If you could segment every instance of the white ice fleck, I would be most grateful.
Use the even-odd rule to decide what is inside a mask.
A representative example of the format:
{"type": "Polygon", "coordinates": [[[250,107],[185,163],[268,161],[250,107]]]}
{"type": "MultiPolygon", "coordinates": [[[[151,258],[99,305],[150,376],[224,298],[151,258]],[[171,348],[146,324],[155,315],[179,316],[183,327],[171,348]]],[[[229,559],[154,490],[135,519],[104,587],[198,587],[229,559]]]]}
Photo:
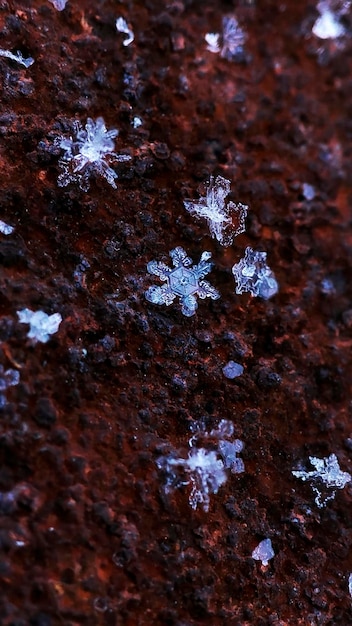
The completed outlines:
{"type": "Polygon", "coordinates": [[[58,11],[62,11],[65,7],[67,2],[67,0],[49,0],[58,11]]]}
{"type": "Polygon", "coordinates": [[[143,123],[140,117],[136,116],[135,115],[132,122],[134,130],[135,129],[139,128],[143,123]]]}
{"type": "Polygon", "coordinates": [[[266,538],[258,544],[258,545],[254,550],[251,555],[253,559],[261,561],[263,566],[267,566],[269,560],[273,558],[275,555],[270,538],[266,538]]]}
{"type": "Polygon", "coordinates": [[[323,2],[318,4],[318,8],[321,12],[321,14],[316,21],[313,26],[312,31],[315,36],[321,39],[334,39],[340,37],[344,35],[345,31],[344,27],[339,22],[336,18],[336,15],[328,8],[326,6],[325,2],[323,2]]]}
{"type": "Polygon", "coordinates": [[[132,30],[129,27],[126,21],[123,17],[119,17],[116,21],[116,28],[118,32],[125,34],[128,36],[123,42],[123,45],[126,46],[130,45],[134,40],[134,34],[132,30]]]}
{"type": "Polygon", "coordinates": [[[327,489],[331,489],[331,493],[325,496],[316,485],[312,484],[312,488],[316,495],[315,501],[318,507],[321,508],[330,500],[334,499],[336,492],[334,488],[343,489],[347,483],[351,481],[352,477],[349,473],[341,471],[336,454],[331,454],[329,457],[321,459],[310,455],[309,460],[311,464],[315,469],[312,471],[294,470],[292,474],[303,481],[317,482],[323,483],[327,489]]]}
{"type": "Polygon", "coordinates": [[[278,284],[273,272],[266,263],[267,253],[262,251],[254,251],[249,245],[245,251],[245,256],[236,264],[231,268],[234,275],[236,284],[236,293],[241,294],[244,292],[250,292],[252,296],[256,297],[258,296],[264,299],[268,299],[275,295],[278,291],[278,284]]]}
{"type": "Polygon", "coordinates": [[[8,58],[22,65],[27,68],[33,64],[34,63],[34,59],[30,57],[26,58],[25,59],[20,51],[19,51],[15,54],[9,51],[10,50],[0,49],[0,56],[8,58]]]}
{"type": "Polygon", "coordinates": [[[350,595],[352,596],[352,573],[349,574],[348,582],[348,586],[350,595]]]}
{"type": "Polygon", "coordinates": [[[218,33],[208,33],[205,35],[205,39],[208,45],[207,46],[207,50],[208,50],[213,53],[217,53],[220,51],[220,47],[219,42],[220,34],[218,33]]]}
{"type": "Polygon", "coordinates": [[[28,338],[45,343],[50,339],[50,335],[54,334],[57,332],[62,319],[61,315],[58,312],[49,316],[44,312],[40,310],[35,312],[27,308],[17,312],[20,323],[30,324],[30,328],[27,334],[28,338]]]}
{"type": "Polygon", "coordinates": [[[0,220],[0,232],[5,235],[13,234],[11,233],[14,231],[14,227],[11,226],[4,222],[5,221],[0,220]]]}
{"type": "Polygon", "coordinates": [[[303,186],[303,195],[305,199],[309,201],[313,200],[316,194],[315,190],[313,186],[307,183],[304,183],[303,186]]]}
{"type": "Polygon", "coordinates": [[[243,374],[244,369],[242,365],[231,360],[223,367],[222,371],[225,377],[229,379],[233,379],[243,374]]]}

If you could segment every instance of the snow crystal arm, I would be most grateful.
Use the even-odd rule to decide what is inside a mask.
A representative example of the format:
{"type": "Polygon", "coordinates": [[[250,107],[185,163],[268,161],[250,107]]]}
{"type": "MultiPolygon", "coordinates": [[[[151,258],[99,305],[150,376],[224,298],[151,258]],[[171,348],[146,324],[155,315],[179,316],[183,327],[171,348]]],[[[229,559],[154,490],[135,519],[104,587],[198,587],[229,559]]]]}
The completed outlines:
{"type": "Polygon", "coordinates": [[[170,251],[170,256],[175,267],[183,266],[186,267],[192,265],[192,258],[188,257],[185,251],[182,247],[179,246],[174,249],[170,251]]]}
{"type": "Polygon", "coordinates": [[[166,281],[171,271],[171,270],[165,263],[152,260],[154,261],[150,261],[147,265],[147,270],[150,274],[158,276],[161,280],[166,281]]]}

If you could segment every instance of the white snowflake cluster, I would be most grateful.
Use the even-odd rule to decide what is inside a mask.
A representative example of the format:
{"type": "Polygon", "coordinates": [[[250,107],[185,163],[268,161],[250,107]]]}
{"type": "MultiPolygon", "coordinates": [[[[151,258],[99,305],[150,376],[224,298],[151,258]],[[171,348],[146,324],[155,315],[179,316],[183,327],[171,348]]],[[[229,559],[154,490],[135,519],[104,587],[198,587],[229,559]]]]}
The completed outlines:
{"type": "Polygon", "coordinates": [[[220,297],[219,292],[208,282],[202,279],[211,271],[213,265],[210,261],[211,256],[211,252],[203,252],[199,264],[191,266],[193,262],[182,247],[178,247],[170,251],[170,256],[172,260],[174,268],[170,268],[164,262],[158,262],[154,260],[148,263],[147,268],[148,272],[159,277],[166,284],[161,286],[152,286],[145,292],[145,296],[148,301],[154,304],[163,305],[170,306],[177,296],[180,300],[182,314],[188,317],[193,316],[198,307],[196,296],[202,299],[209,297],[214,300],[220,297]]]}
{"type": "Polygon", "coordinates": [[[329,457],[321,459],[317,457],[310,456],[309,460],[311,464],[315,469],[307,472],[303,470],[296,470],[292,472],[294,476],[304,481],[315,482],[322,483],[328,490],[332,490],[329,494],[324,496],[320,489],[314,484],[312,484],[313,491],[317,494],[315,500],[318,507],[321,508],[330,500],[334,499],[337,490],[333,488],[343,489],[347,483],[351,481],[352,477],[349,473],[341,471],[336,454],[331,454],[329,457]]]}
{"type": "Polygon", "coordinates": [[[320,14],[313,26],[312,31],[315,36],[321,39],[337,39],[345,35],[346,31],[340,20],[345,15],[349,13],[351,7],[351,3],[349,0],[345,0],[342,2],[333,2],[330,0],[322,0],[317,3],[317,8],[320,14]]]}
{"type": "Polygon", "coordinates": [[[27,308],[17,312],[20,323],[30,324],[30,328],[27,337],[34,340],[42,343],[46,343],[50,339],[50,335],[54,334],[57,332],[62,319],[61,315],[58,312],[49,316],[44,312],[40,310],[34,312],[27,308]]]}
{"type": "Polygon", "coordinates": [[[208,434],[202,422],[196,422],[192,430],[194,434],[189,441],[190,450],[187,458],[171,455],[157,459],[157,466],[165,472],[166,476],[165,490],[167,494],[175,488],[186,485],[191,485],[191,492],[189,498],[189,503],[193,509],[197,509],[198,505],[202,505],[204,511],[209,512],[210,494],[218,492],[219,487],[227,481],[227,469],[234,473],[240,473],[244,471],[244,462],[235,455],[243,449],[243,444],[239,439],[232,442],[225,439],[233,435],[233,423],[227,420],[221,420],[217,429],[213,429],[208,434]],[[211,450],[201,447],[193,447],[201,440],[213,440],[213,449],[211,450]]]}
{"type": "Polygon", "coordinates": [[[245,221],[248,210],[248,206],[241,203],[235,203],[230,201],[226,205],[225,200],[230,192],[230,181],[218,175],[215,179],[211,176],[206,191],[206,196],[202,197],[198,200],[192,200],[188,199],[183,202],[186,209],[190,214],[207,220],[212,237],[217,239],[221,245],[228,246],[232,244],[235,237],[245,231],[245,221]]]}
{"type": "Polygon", "coordinates": [[[89,179],[93,174],[97,174],[105,178],[112,187],[116,188],[115,179],[119,178],[116,172],[109,165],[109,161],[120,162],[125,162],[132,158],[127,155],[119,155],[114,152],[114,138],[118,136],[118,129],[112,129],[108,131],[102,117],[98,117],[95,121],[88,117],[84,130],[79,122],[75,122],[75,137],[66,138],[61,136],[57,141],[58,145],[65,152],[59,162],[62,172],[58,178],[58,183],[61,187],[66,186],[73,182],[77,182],[83,191],[89,190],[89,179]]]}

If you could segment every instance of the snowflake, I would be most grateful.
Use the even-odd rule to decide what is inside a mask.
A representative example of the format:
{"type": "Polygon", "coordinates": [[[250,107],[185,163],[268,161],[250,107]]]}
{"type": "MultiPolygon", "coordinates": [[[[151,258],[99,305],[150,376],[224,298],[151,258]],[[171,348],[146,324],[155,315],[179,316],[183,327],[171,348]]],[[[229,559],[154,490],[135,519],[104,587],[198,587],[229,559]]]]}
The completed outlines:
{"type": "Polygon", "coordinates": [[[266,264],[266,252],[255,252],[251,247],[247,247],[245,251],[245,257],[240,260],[239,263],[234,265],[232,269],[236,283],[236,293],[241,294],[244,292],[250,292],[252,296],[259,296],[264,299],[268,299],[277,293],[278,289],[278,284],[272,271],[266,264]]]}
{"type": "Polygon", "coordinates": [[[352,477],[349,473],[341,471],[336,454],[331,454],[329,457],[321,459],[310,455],[309,460],[315,470],[307,472],[302,470],[297,470],[292,472],[294,476],[304,481],[319,481],[323,483],[327,489],[333,489],[331,495],[326,496],[324,497],[320,490],[314,485],[311,486],[316,495],[315,501],[319,508],[321,508],[330,500],[334,499],[336,492],[335,488],[343,489],[347,483],[351,481],[352,477]]]}
{"type": "Polygon", "coordinates": [[[116,21],[116,27],[117,31],[126,35],[127,35],[127,38],[123,40],[123,45],[126,46],[130,45],[134,40],[134,34],[132,30],[129,27],[126,21],[123,17],[119,17],[116,21]]]}
{"type": "Polygon", "coordinates": [[[322,0],[318,3],[317,8],[320,14],[313,26],[312,31],[315,36],[321,39],[335,39],[343,36],[346,32],[344,27],[340,20],[342,18],[350,11],[351,2],[347,0],[343,2],[334,2],[322,0]]]}
{"type": "Polygon", "coordinates": [[[157,460],[158,467],[166,472],[167,476],[166,488],[166,493],[170,492],[172,488],[183,485],[191,485],[192,489],[189,498],[189,502],[192,508],[196,509],[199,503],[202,505],[204,510],[208,513],[210,500],[209,493],[217,493],[220,486],[226,482],[227,478],[226,474],[224,470],[224,465],[215,452],[201,448],[191,450],[187,458],[163,457],[157,460]],[[178,476],[174,471],[175,468],[180,468],[184,470],[184,479],[180,481],[178,476]]]}
{"type": "Polygon", "coordinates": [[[220,53],[220,56],[229,60],[234,60],[239,55],[243,54],[243,45],[246,39],[246,36],[244,32],[240,27],[237,19],[233,16],[228,16],[223,18],[222,23],[222,35],[219,33],[208,33],[204,36],[207,43],[207,49],[213,53],[220,53]]]}
{"type": "Polygon", "coordinates": [[[240,473],[244,471],[243,461],[235,456],[243,449],[243,444],[239,439],[232,442],[223,439],[233,436],[234,426],[229,420],[221,420],[217,428],[212,429],[209,434],[206,430],[204,422],[201,420],[193,423],[191,430],[193,434],[189,442],[190,450],[187,458],[171,454],[166,457],[162,457],[157,460],[158,467],[166,472],[166,483],[165,490],[167,494],[173,489],[185,485],[191,485],[191,492],[189,498],[190,505],[195,510],[199,503],[207,513],[209,509],[210,493],[217,493],[220,486],[226,482],[229,469],[233,473],[240,473]],[[210,442],[214,449],[210,450],[199,446],[195,447],[195,444],[199,444],[205,439],[207,447],[210,442]]]}
{"type": "Polygon", "coordinates": [[[188,317],[193,316],[198,306],[196,295],[203,299],[209,297],[216,301],[220,296],[219,292],[209,283],[202,278],[210,272],[213,264],[208,260],[212,257],[210,252],[203,252],[199,264],[192,266],[192,259],[188,257],[185,251],[182,247],[177,247],[169,253],[175,269],[169,268],[165,263],[159,262],[154,260],[148,263],[147,268],[148,272],[158,277],[167,284],[160,286],[152,286],[145,292],[145,296],[148,301],[154,304],[170,306],[175,298],[179,296],[182,307],[181,312],[188,317]]]}
{"type": "Polygon", "coordinates": [[[184,201],[184,206],[189,213],[198,217],[203,217],[207,220],[212,237],[217,239],[222,246],[228,246],[232,244],[235,237],[245,231],[245,219],[247,215],[248,206],[240,203],[236,204],[230,201],[225,205],[225,198],[230,194],[230,181],[220,176],[215,177],[211,177],[206,190],[206,195],[195,201],[188,199],[184,201]]]}
{"type": "Polygon", "coordinates": [[[58,11],[60,11],[64,10],[65,6],[66,6],[67,0],[49,0],[58,11]]]}
{"type": "Polygon", "coordinates": [[[116,172],[108,165],[107,157],[111,157],[113,161],[122,162],[132,159],[127,155],[119,155],[114,152],[114,143],[113,139],[118,136],[118,130],[114,129],[107,131],[104,121],[102,117],[98,117],[95,122],[89,117],[84,130],[79,122],[75,122],[75,128],[76,138],[69,137],[69,139],[62,137],[57,140],[58,145],[65,152],[59,163],[62,171],[58,178],[58,182],[59,186],[66,186],[72,182],[77,182],[83,191],[89,190],[89,178],[93,173],[103,176],[112,187],[116,188],[115,179],[118,177],[116,172]]]}
{"type": "Polygon", "coordinates": [[[20,323],[30,324],[30,329],[27,335],[29,338],[45,343],[49,340],[51,335],[57,332],[62,319],[61,315],[58,312],[49,316],[41,310],[34,312],[27,308],[17,312],[20,323]]]}
{"type": "Polygon", "coordinates": [[[2,392],[6,391],[9,387],[18,385],[20,378],[20,374],[17,370],[9,369],[5,371],[3,365],[0,364],[0,408],[4,407],[6,403],[6,397],[2,392]]]}
{"type": "Polygon", "coordinates": [[[270,538],[268,538],[261,541],[258,545],[253,551],[251,555],[253,559],[261,561],[263,566],[267,566],[270,559],[272,559],[275,555],[270,538]]]}
{"type": "Polygon", "coordinates": [[[7,58],[14,61],[27,68],[31,66],[34,62],[34,59],[30,57],[26,58],[25,59],[20,51],[18,51],[15,54],[8,50],[4,49],[0,49],[0,56],[7,58]]]}

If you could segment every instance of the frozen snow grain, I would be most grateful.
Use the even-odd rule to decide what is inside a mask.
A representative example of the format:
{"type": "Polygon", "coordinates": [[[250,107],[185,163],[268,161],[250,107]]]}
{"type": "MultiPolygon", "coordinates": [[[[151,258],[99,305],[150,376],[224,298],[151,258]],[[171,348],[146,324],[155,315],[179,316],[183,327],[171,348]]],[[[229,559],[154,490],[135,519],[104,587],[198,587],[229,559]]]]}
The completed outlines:
{"type": "Polygon", "coordinates": [[[61,315],[58,312],[49,316],[41,310],[34,312],[27,308],[17,312],[20,323],[30,324],[30,328],[27,337],[45,344],[50,339],[50,335],[54,334],[57,332],[62,319],[61,315]]]}

